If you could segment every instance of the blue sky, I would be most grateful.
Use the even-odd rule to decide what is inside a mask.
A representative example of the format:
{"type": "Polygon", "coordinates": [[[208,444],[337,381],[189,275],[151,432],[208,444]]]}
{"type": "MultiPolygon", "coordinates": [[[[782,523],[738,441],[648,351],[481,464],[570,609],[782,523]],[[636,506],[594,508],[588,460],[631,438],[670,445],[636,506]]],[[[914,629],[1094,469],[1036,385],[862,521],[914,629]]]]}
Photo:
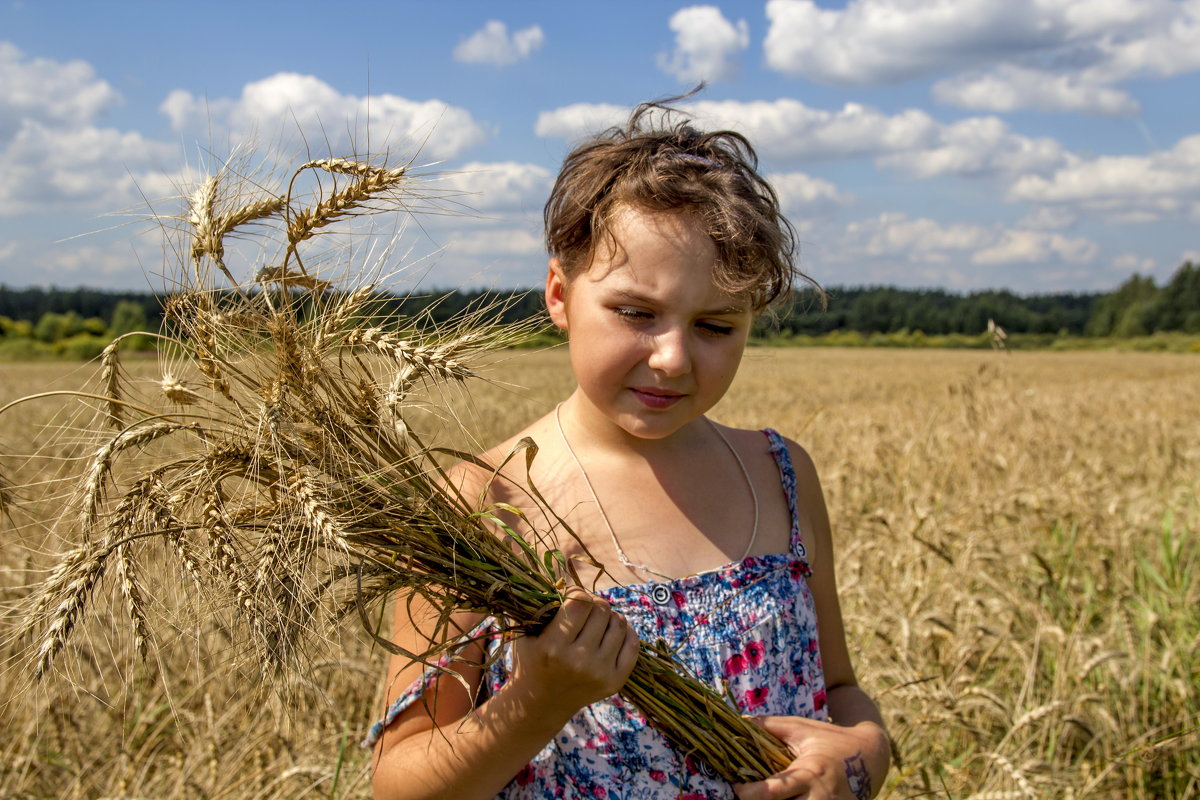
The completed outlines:
{"type": "Polygon", "coordinates": [[[212,2],[2,2],[0,9],[0,282],[10,286],[47,285],[155,289],[165,265],[154,230],[106,213],[174,209],[167,197],[187,191],[198,170],[256,133],[260,152],[295,154],[299,140],[344,156],[355,143],[417,159],[438,191],[459,192],[473,214],[430,216],[408,227],[387,268],[413,261],[404,279],[428,288],[536,286],[545,274],[539,213],[560,160],[578,136],[616,122],[637,102],[682,92],[704,78],[709,88],[688,106],[703,126],[735,127],[753,140],[802,240],[802,268],[827,286],[879,284],[959,290],[1005,288],[1020,292],[1106,290],[1137,272],[1165,281],[1184,259],[1200,260],[1200,0],[782,0],[704,5],[658,2],[212,2]]]}

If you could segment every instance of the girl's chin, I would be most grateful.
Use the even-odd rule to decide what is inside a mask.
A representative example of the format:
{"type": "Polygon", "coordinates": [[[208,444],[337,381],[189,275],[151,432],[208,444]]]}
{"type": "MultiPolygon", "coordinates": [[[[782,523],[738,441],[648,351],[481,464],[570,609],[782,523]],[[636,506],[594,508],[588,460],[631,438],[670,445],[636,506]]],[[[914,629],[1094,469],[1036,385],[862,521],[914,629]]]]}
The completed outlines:
{"type": "Polygon", "coordinates": [[[624,398],[610,398],[607,402],[599,403],[589,397],[585,402],[588,416],[596,415],[630,436],[639,439],[654,440],[666,438],[678,432],[703,415],[707,409],[697,412],[688,401],[691,395],[673,395],[660,408],[653,405],[659,396],[627,389],[624,398]],[[642,398],[648,396],[656,399],[646,403],[642,398]]]}
{"type": "Polygon", "coordinates": [[[696,418],[691,415],[686,416],[659,412],[641,412],[643,413],[620,414],[615,419],[616,424],[629,435],[639,439],[650,440],[656,440],[668,438],[689,425],[696,418]]]}

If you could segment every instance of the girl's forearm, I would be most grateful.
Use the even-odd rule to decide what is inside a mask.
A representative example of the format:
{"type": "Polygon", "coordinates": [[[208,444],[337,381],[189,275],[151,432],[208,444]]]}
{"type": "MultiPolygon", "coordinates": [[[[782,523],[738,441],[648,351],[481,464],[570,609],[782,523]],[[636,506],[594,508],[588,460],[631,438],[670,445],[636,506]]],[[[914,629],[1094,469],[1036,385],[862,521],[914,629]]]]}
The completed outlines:
{"type": "Polygon", "coordinates": [[[373,784],[375,800],[412,800],[453,797],[463,800],[490,800],[554,737],[570,718],[554,713],[547,713],[525,698],[520,687],[510,684],[479,706],[472,714],[457,722],[412,734],[385,751],[376,763],[373,784]]]}
{"type": "Polygon", "coordinates": [[[891,752],[889,739],[877,706],[860,687],[852,685],[832,687],[828,692],[828,706],[833,723],[848,730],[862,743],[858,758],[846,759],[847,776],[857,775],[857,779],[852,781],[852,786],[863,787],[865,778],[865,791],[860,791],[861,797],[873,797],[880,789],[890,766],[891,752]]]}

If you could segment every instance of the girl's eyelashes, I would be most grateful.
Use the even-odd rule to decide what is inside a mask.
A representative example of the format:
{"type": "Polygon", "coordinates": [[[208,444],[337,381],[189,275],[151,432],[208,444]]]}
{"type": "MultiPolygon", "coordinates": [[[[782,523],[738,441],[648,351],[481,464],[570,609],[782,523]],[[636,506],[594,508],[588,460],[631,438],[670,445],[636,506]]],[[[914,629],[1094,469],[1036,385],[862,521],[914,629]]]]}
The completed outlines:
{"type": "Polygon", "coordinates": [[[733,326],[712,322],[698,322],[698,327],[707,334],[713,336],[726,336],[732,334],[734,330],[733,326]]]}
{"type": "MultiPolygon", "coordinates": [[[[701,320],[695,323],[697,328],[705,335],[716,337],[731,335],[735,329],[732,325],[714,321],[701,320]]],[[[644,322],[653,319],[653,313],[641,309],[617,306],[612,311],[626,321],[636,323],[644,322]]]]}
{"type": "Polygon", "coordinates": [[[617,315],[627,320],[633,321],[649,319],[652,315],[648,312],[638,309],[626,307],[616,307],[614,310],[617,315]]]}

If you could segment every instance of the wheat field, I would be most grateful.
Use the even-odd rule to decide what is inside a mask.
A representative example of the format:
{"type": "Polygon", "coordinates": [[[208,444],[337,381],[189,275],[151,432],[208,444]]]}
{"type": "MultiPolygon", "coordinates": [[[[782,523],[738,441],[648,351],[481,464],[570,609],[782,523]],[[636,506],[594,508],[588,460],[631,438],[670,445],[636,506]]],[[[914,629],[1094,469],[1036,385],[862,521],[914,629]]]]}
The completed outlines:
{"type": "MultiPolygon", "coordinates": [[[[730,425],[776,428],[806,446],[819,467],[834,524],[843,610],[860,680],[878,700],[894,740],[895,765],[881,796],[892,798],[1180,798],[1200,796],[1200,553],[1195,538],[1200,525],[1200,357],[1189,355],[753,348],[737,381],[712,416],[730,425]]],[[[0,419],[0,493],[5,503],[0,568],[3,649],[0,676],[0,798],[356,798],[369,796],[369,758],[356,744],[380,708],[384,655],[351,621],[280,694],[265,685],[220,618],[204,615],[202,598],[168,594],[149,598],[173,624],[151,652],[152,668],[139,662],[126,617],[101,601],[85,635],[74,637],[56,673],[34,685],[29,641],[19,636],[20,604],[64,545],[36,522],[51,509],[13,509],[8,487],[32,484],[63,462],[16,458],[60,419],[51,402],[14,409],[0,419]]],[[[504,437],[551,408],[572,386],[566,354],[560,350],[514,351],[493,368],[494,384],[433,400],[423,424],[433,438],[465,448],[504,437]]],[[[7,363],[0,402],[47,389],[77,387],[91,368],[7,363]]],[[[161,379],[149,362],[130,366],[134,378],[161,379]]]]}

